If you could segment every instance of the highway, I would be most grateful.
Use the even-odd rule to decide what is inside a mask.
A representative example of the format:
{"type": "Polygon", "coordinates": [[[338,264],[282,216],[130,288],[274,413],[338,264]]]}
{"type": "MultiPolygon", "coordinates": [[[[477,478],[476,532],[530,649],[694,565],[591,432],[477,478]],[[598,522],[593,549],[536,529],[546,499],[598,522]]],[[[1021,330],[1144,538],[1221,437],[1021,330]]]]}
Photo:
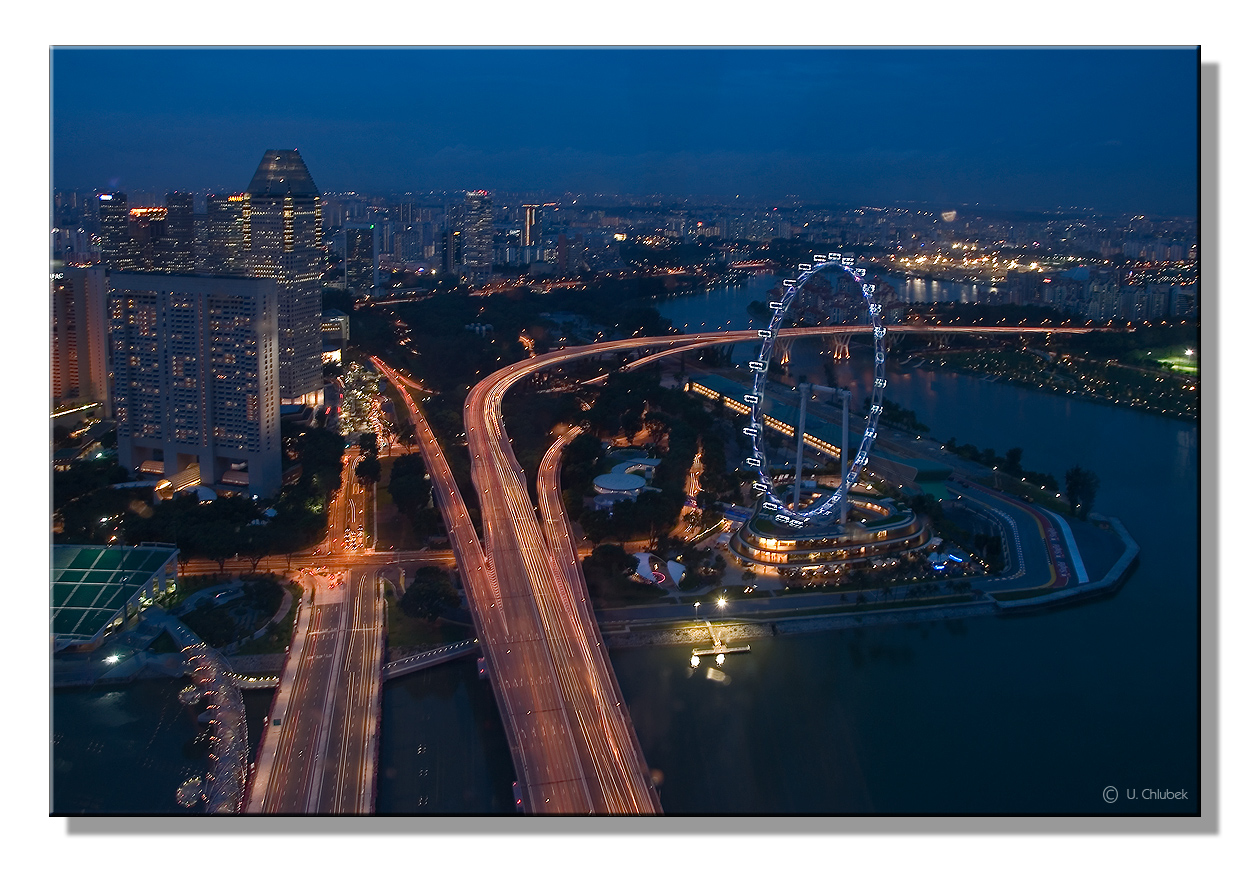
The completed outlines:
{"type": "MultiPolygon", "coordinates": [[[[573,580],[539,525],[519,466],[502,422],[502,399],[509,388],[542,369],[602,354],[655,348],[659,352],[630,365],[648,364],[661,356],[704,345],[759,340],[758,329],[727,332],[629,339],[554,351],[510,365],[484,378],[471,391],[465,403],[465,429],[486,540],[484,553],[440,448],[406,387],[414,384],[374,356],[375,366],[399,388],[417,425],[418,437],[465,583],[467,597],[484,651],[520,778],[523,805],[529,812],[582,813],[592,812],[641,813],[660,812],[659,804],[593,618],[573,580]]],[[[894,331],[994,334],[1089,332],[1084,328],[921,327],[894,327],[894,331]]],[[[783,338],[869,332],[870,326],[838,326],[781,330],[783,338]]]]}
{"type": "Polygon", "coordinates": [[[338,647],[343,653],[337,660],[330,717],[323,732],[318,759],[321,787],[315,812],[331,814],[370,814],[373,809],[375,766],[382,667],[384,618],[381,585],[373,571],[351,571],[344,604],[345,626],[338,647]]]}
{"type": "Polygon", "coordinates": [[[537,606],[527,587],[519,592],[515,581],[502,584],[487,560],[445,457],[426,420],[409,393],[410,382],[374,356],[374,365],[398,388],[413,419],[420,448],[461,574],[462,580],[514,760],[524,810],[534,813],[587,814],[594,811],[587,781],[572,736],[563,699],[537,613],[537,606]]]}
{"type": "Polygon", "coordinates": [[[314,600],[303,632],[297,632],[273,709],[273,717],[263,737],[245,812],[289,814],[366,814],[372,812],[383,643],[384,618],[380,587],[374,570],[355,570],[343,573],[309,573],[303,578],[314,600]]]}
{"type": "MultiPolygon", "coordinates": [[[[584,704],[593,699],[599,711],[614,711],[615,715],[604,716],[596,729],[592,729],[585,737],[600,757],[613,757],[614,764],[599,775],[610,781],[616,806],[628,806],[625,802],[644,794],[649,796],[654,812],[660,812],[659,800],[651,782],[647,766],[589,602],[589,595],[571,525],[563,503],[560,473],[563,450],[582,431],[575,426],[554,442],[541,462],[536,483],[539,510],[560,602],[572,602],[572,608],[563,608],[564,662],[578,672],[579,665],[593,673],[593,678],[580,687],[579,700],[584,704]],[[648,772],[642,781],[620,781],[641,772],[648,772]],[[592,627],[594,645],[589,643],[584,626],[592,627]],[[596,694],[606,689],[614,694],[605,698],[596,694]],[[600,728],[608,732],[605,738],[600,728]],[[565,653],[565,646],[573,647],[565,653]]],[[[634,809],[612,811],[645,812],[636,804],[634,809]]]]}

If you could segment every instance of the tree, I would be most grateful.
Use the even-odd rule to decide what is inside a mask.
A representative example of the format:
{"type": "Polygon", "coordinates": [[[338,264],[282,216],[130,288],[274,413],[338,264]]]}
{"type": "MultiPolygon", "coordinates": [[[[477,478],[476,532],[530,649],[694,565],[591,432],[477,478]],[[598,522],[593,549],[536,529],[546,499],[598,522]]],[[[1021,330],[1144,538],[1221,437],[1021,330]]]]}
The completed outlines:
{"type": "Polygon", "coordinates": [[[429,501],[432,485],[426,478],[426,469],[420,454],[409,454],[396,458],[392,466],[387,490],[396,506],[400,511],[411,519],[415,516],[416,512],[425,507],[429,501]]]}
{"type": "Polygon", "coordinates": [[[359,442],[359,447],[361,455],[367,457],[372,455],[376,456],[378,449],[378,442],[376,432],[365,432],[360,435],[359,442]]]}
{"type": "Polygon", "coordinates": [[[243,531],[240,553],[250,560],[252,573],[257,573],[259,561],[272,553],[277,542],[274,532],[270,524],[247,525],[243,531]]]}
{"type": "Polygon", "coordinates": [[[417,570],[411,582],[399,602],[400,610],[410,617],[431,620],[436,619],[445,608],[456,606],[460,600],[459,594],[452,583],[449,574],[442,569],[432,566],[427,566],[417,570]]]}
{"type": "Polygon", "coordinates": [[[375,453],[360,459],[355,466],[355,473],[357,478],[366,486],[374,484],[378,482],[381,476],[381,464],[375,453]]]}
{"type": "Polygon", "coordinates": [[[1100,484],[1098,477],[1091,471],[1083,468],[1079,465],[1075,465],[1065,473],[1065,489],[1069,503],[1075,515],[1082,519],[1087,517],[1100,484]]]}
{"type": "Polygon", "coordinates": [[[1013,447],[1006,452],[1004,470],[1013,474],[1023,474],[1021,463],[1023,449],[1018,447],[1013,447]]]}
{"type": "Polygon", "coordinates": [[[583,511],[579,520],[580,525],[588,539],[595,543],[602,541],[613,530],[612,516],[609,511],[602,509],[592,509],[583,511]]]}
{"type": "Polygon", "coordinates": [[[596,547],[584,561],[583,565],[584,569],[600,572],[608,576],[625,579],[636,570],[637,563],[636,559],[625,551],[619,544],[603,544],[596,547]]]}
{"type": "Polygon", "coordinates": [[[219,573],[224,573],[224,562],[239,551],[239,542],[236,530],[228,521],[216,519],[196,527],[193,536],[195,543],[195,549],[209,559],[218,563],[219,573]]]}

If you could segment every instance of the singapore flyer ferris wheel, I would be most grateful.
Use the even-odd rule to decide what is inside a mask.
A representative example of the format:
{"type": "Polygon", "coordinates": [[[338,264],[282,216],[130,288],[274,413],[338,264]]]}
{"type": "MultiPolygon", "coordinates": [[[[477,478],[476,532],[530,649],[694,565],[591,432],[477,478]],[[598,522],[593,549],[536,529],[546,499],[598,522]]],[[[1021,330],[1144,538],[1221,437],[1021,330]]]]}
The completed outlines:
{"type": "Polygon", "coordinates": [[[753,485],[762,498],[761,509],[770,513],[777,522],[800,529],[812,521],[833,517],[840,511],[845,518],[844,508],[849,502],[849,492],[866,466],[877,432],[876,427],[882,408],[882,397],[885,386],[886,330],[881,321],[881,305],[875,300],[875,285],[865,282],[865,269],[855,267],[854,256],[833,253],[828,255],[815,255],[811,264],[800,264],[798,278],[783,280],[784,292],[781,300],[769,303],[773,313],[768,327],[758,331],[762,341],[758,357],[749,363],[753,376],[752,391],[743,397],[750,410],[750,423],[742,431],[752,438],[752,450],[746,464],[756,469],[758,479],[753,485]],[[825,269],[842,269],[856,282],[863,294],[872,328],[874,360],[874,378],[864,434],[853,460],[848,466],[844,455],[842,481],[833,496],[818,497],[809,505],[800,508],[801,477],[802,425],[798,431],[799,442],[795,478],[795,500],[791,507],[777,493],[763,446],[765,424],[763,407],[770,357],[784,317],[794,299],[812,277],[825,269]]]}

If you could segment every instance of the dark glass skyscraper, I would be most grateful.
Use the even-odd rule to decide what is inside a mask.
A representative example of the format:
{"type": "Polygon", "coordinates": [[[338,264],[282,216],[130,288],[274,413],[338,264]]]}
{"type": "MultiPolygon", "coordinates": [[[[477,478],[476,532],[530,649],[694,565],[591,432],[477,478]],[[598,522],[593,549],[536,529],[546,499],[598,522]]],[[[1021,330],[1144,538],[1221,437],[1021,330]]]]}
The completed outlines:
{"type": "Polygon", "coordinates": [[[379,279],[379,262],[380,246],[379,229],[376,223],[362,224],[348,223],[343,226],[344,252],[345,289],[354,296],[372,296],[377,294],[377,286],[379,279]]]}
{"type": "Polygon", "coordinates": [[[275,278],[279,285],[278,331],[281,396],[283,403],[310,403],[320,400],[322,385],[320,336],[322,240],[321,197],[298,150],[270,150],[266,152],[244,196],[242,214],[248,273],[254,276],[275,278]]]}
{"type": "Polygon", "coordinates": [[[159,247],[158,267],[165,271],[187,273],[195,271],[195,250],[194,246],[195,220],[192,194],[183,192],[169,192],[165,198],[166,223],[163,242],[159,247]]]}

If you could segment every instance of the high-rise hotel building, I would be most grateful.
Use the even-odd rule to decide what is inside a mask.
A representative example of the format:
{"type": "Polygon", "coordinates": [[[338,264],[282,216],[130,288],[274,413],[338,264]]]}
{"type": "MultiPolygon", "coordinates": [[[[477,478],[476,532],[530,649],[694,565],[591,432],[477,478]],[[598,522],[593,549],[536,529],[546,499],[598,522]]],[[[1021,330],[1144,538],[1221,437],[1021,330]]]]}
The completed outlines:
{"type": "Polygon", "coordinates": [[[322,394],[322,374],[320,328],[321,302],[322,224],[320,194],[298,150],[270,150],[266,152],[245,193],[242,205],[242,225],[248,275],[275,279],[279,287],[278,325],[280,394],[283,404],[319,404],[322,394]]]}
{"type": "Polygon", "coordinates": [[[118,424],[118,459],[125,469],[161,474],[178,489],[194,483],[242,488],[263,498],[275,494],[281,485],[281,445],[279,419],[279,316],[281,291],[276,280],[243,277],[114,272],[109,276],[108,313],[111,341],[114,414],[118,424]]]}

